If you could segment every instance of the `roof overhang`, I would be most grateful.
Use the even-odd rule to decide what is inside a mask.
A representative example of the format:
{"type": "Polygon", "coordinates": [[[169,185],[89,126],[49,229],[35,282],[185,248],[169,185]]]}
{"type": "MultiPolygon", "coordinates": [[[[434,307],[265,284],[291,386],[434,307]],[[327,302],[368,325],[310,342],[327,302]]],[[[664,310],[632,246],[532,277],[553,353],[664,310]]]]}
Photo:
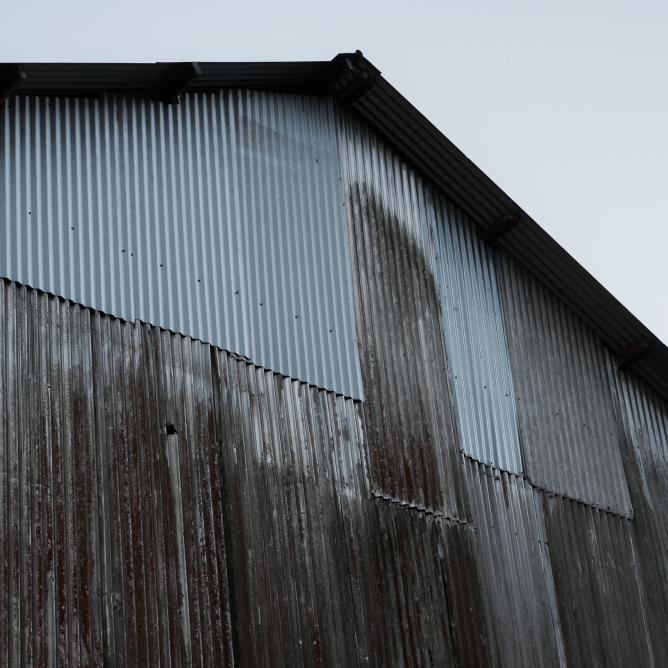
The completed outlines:
{"type": "MultiPolygon", "coordinates": [[[[182,74],[187,63],[125,64],[21,64],[25,75],[11,92],[15,95],[94,97],[103,92],[149,93],[165,100],[165,91],[205,92],[228,87],[291,93],[336,95],[345,106],[369,125],[413,167],[431,181],[485,231],[508,217],[509,212],[520,215],[521,223],[511,228],[496,242],[512,254],[599,335],[615,356],[627,364],[626,352],[643,341],[652,341],[652,352],[636,360],[632,369],[668,400],[668,348],[504,192],[455,146],[422,114],[392,86],[360,52],[353,54],[340,54],[331,61],[270,63],[195,63],[200,73],[189,78],[182,74]],[[175,78],[185,86],[181,89],[174,85],[175,78]]],[[[0,66],[13,83],[17,64],[0,66]]]]}

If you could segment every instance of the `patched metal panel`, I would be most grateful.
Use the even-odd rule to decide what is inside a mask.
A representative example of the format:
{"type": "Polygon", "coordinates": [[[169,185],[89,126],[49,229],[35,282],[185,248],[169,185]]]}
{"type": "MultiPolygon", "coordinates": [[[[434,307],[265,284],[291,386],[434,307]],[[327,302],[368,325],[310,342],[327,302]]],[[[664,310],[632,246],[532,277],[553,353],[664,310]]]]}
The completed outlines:
{"type": "Polygon", "coordinates": [[[457,468],[460,455],[453,417],[441,325],[436,264],[431,236],[431,219],[433,208],[430,192],[421,179],[371,132],[346,113],[342,113],[341,138],[344,179],[349,220],[355,303],[362,372],[366,400],[365,406],[370,472],[374,494],[444,514],[451,518],[466,517],[466,507],[457,468]]]}
{"type": "Polygon", "coordinates": [[[363,398],[356,344],[344,199],[341,187],[334,106],[331,99],[253,92],[231,91],[183,95],[179,105],[164,105],[147,97],[104,95],[99,99],[17,97],[5,104],[0,133],[0,219],[3,247],[0,257],[0,275],[130,321],[136,319],[222,347],[273,370],[350,397],[363,398]]]}
{"type": "Polygon", "coordinates": [[[487,624],[489,649],[496,665],[531,668],[536,667],[567,668],[565,650],[558,616],[550,555],[546,539],[540,491],[535,489],[522,477],[492,468],[466,458],[464,469],[471,497],[476,533],[476,551],[487,624]]]}
{"type": "Polygon", "coordinates": [[[497,256],[510,356],[526,471],[532,483],[541,488],[625,516],[632,516],[632,508],[620,453],[620,430],[616,419],[608,372],[612,359],[598,337],[579,318],[508,254],[500,252],[497,256]]]}
{"type": "Polygon", "coordinates": [[[498,288],[494,251],[476,236],[473,224],[454,205],[434,193],[434,232],[443,324],[461,447],[464,452],[479,461],[516,474],[523,472],[515,401],[501,300],[498,288]]]}
{"type": "Polygon", "coordinates": [[[150,326],[127,323],[28,288],[0,279],[0,528],[0,664],[14,667],[74,665],[173,666],[176,660],[192,666],[232,666],[232,641],[209,346],[150,326]]]}

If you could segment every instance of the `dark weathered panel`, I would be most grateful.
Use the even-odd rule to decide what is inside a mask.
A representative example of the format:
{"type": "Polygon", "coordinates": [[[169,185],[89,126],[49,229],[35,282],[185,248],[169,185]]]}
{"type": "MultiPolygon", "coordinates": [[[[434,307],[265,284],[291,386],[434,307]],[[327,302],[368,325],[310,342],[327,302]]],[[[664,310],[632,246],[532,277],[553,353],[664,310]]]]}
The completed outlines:
{"type": "Polygon", "coordinates": [[[13,283],[0,280],[0,531],[0,569],[0,663],[5,666],[51,666],[68,659],[75,666],[102,662],[104,617],[100,595],[101,569],[98,537],[97,452],[90,338],[91,312],[13,283]]]}
{"type": "Polygon", "coordinates": [[[626,434],[623,450],[626,476],[634,509],[634,520],[631,527],[643,584],[645,605],[647,609],[646,619],[650,632],[654,660],[656,666],[668,665],[668,552],[668,404],[633,373],[621,371],[614,374],[614,382],[626,434]]]}
{"type": "Polygon", "coordinates": [[[358,632],[365,640],[365,651],[371,666],[455,666],[452,631],[442,565],[444,550],[440,544],[440,521],[432,515],[377,498],[348,508],[346,514],[346,525],[350,534],[350,561],[358,632]]]}
{"type": "Polygon", "coordinates": [[[358,641],[363,644],[361,651],[371,666],[488,666],[486,634],[474,555],[474,544],[471,527],[380,498],[370,500],[347,497],[341,503],[348,537],[350,568],[358,641]]]}
{"type": "Polygon", "coordinates": [[[237,360],[222,351],[214,351],[218,410],[218,435],[224,481],[225,512],[235,656],[238,666],[344,666],[367,665],[359,651],[348,569],[346,537],[338,499],[361,494],[358,482],[362,473],[362,441],[360,404],[237,360]]]}
{"type": "Polygon", "coordinates": [[[364,387],[370,473],[374,492],[383,497],[440,512],[451,518],[465,517],[466,512],[455,472],[459,455],[454,426],[440,318],[440,308],[433,246],[430,236],[430,195],[422,180],[372,134],[345,113],[342,117],[342,149],[349,224],[359,348],[364,387]]]}
{"type": "Polygon", "coordinates": [[[596,335],[571,311],[507,253],[499,253],[499,278],[503,297],[512,370],[527,474],[534,485],[624,516],[633,516],[619,448],[621,435],[616,420],[608,377],[610,355],[596,335]]]}
{"type": "Polygon", "coordinates": [[[651,663],[646,612],[643,606],[631,525],[632,521],[559,496],[543,493],[546,535],[551,559],[557,604],[564,641],[564,647],[569,668],[601,668],[661,665],[651,663]]]}
{"type": "Polygon", "coordinates": [[[485,607],[492,665],[529,668],[565,666],[563,646],[556,608],[549,552],[546,543],[540,493],[522,478],[467,459],[465,466],[476,527],[476,554],[479,564],[482,594],[485,607]]]}
{"type": "Polygon", "coordinates": [[[0,284],[0,389],[3,408],[0,429],[0,521],[4,530],[0,608],[5,613],[4,635],[0,637],[1,662],[6,666],[97,665],[231,665],[231,649],[225,559],[213,409],[209,346],[152,328],[123,322],[4,280],[0,284]]]}

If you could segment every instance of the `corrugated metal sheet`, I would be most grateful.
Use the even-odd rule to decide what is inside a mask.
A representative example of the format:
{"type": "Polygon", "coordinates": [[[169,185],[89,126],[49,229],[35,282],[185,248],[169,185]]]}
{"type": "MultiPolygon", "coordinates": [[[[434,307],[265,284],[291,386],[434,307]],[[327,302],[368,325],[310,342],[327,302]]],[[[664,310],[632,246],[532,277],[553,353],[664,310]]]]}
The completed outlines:
{"type": "Polygon", "coordinates": [[[452,204],[434,192],[434,232],[443,324],[461,448],[476,460],[513,473],[522,473],[522,462],[515,401],[501,300],[499,293],[493,249],[476,237],[473,224],[452,204]]]}
{"type": "Polygon", "coordinates": [[[476,532],[476,556],[479,563],[481,586],[493,665],[533,668],[545,666],[566,667],[565,653],[556,606],[549,551],[546,541],[540,492],[534,488],[523,478],[466,459],[465,470],[471,496],[476,532]]]}
{"type": "Polygon", "coordinates": [[[366,462],[362,404],[277,375],[217,351],[215,359],[219,435],[224,476],[226,531],[231,582],[231,602],[236,658],[241,666],[455,666],[462,657],[476,665],[487,665],[470,527],[447,521],[442,525],[436,517],[383,499],[371,498],[366,462]]]}
{"type": "Polygon", "coordinates": [[[472,557],[473,543],[470,528],[403,505],[377,498],[357,505],[346,517],[351,531],[350,563],[358,624],[358,634],[365,638],[364,656],[370,666],[488,666],[486,639],[474,562],[472,557]]]}
{"type": "MultiPolygon", "coordinates": [[[[575,501],[543,493],[546,538],[549,546],[558,612],[564,640],[567,665],[571,668],[589,668],[593,666],[625,668],[629,666],[657,667],[661,664],[654,661],[648,636],[647,609],[643,603],[636,552],[632,535],[632,521],[575,501]]],[[[659,633],[665,636],[665,629],[659,633]]]]}
{"type": "Polygon", "coordinates": [[[435,259],[430,234],[431,196],[422,181],[368,130],[347,114],[342,113],[341,138],[349,222],[359,346],[366,401],[365,409],[371,477],[375,493],[384,497],[440,512],[451,518],[466,517],[466,508],[457,472],[459,453],[453,420],[441,325],[435,259]]]}
{"type": "Polygon", "coordinates": [[[228,564],[231,575],[231,603],[236,661],[243,666],[354,666],[361,662],[348,568],[346,531],[340,509],[341,498],[359,497],[363,476],[363,438],[360,404],[234,359],[222,351],[214,351],[218,435],[224,484],[226,542],[229,541],[228,564]]]}
{"type": "Polygon", "coordinates": [[[609,380],[610,353],[602,345],[598,337],[570,310],[506,253],[498,253],[499,277],[507,326],[507,332],[526,470],[532,483],[548,490],[624,516],[633,514],[619,448],[621,436],[615,415],[609,380]]]}
{"type": "Polygon", "coordinates": [[[0,279],[0,485],[0,662],[4,666],[108,665],[191,666],[231,665],[232,657],[222,508],[219,489],[209,346],[150,327],[130,324],[0,279]]]}
{"type": "Polygon", "coordinates": [[[644,587],[644,593],[647,609],[646,622],[650,630],[653,657],[656,666],[668,665],[668,635],[664,632],[668,625],[668,505],[668,404],[632,372],[620,371],[614,374],[614,382],[626,435],[624,456],[626,476],[634,509],[634,521],[631,526],[644,587]]]}
{"type": "Polygon", "coordinates": [[[0,135],[1,220],[5,246],[0,256],[0,275],[131,321],[136,319],[197,338],[251,359],[259,365],[354,398],[363,398],[355,337],[347,233],[332,99],[234,91],[184,96],[180,105],[166,106],[143,97],[103,96],[98,100],[58,98],[15,98],[4,110],[0,135]]]}

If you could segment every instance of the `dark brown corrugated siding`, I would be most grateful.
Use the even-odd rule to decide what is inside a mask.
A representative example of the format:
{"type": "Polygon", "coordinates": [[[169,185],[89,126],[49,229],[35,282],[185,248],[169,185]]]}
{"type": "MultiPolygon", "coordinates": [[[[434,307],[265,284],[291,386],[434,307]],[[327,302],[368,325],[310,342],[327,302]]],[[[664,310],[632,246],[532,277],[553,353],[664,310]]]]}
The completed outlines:
{"type": "Polygon", "coordinates": [[[476,528],[476,553],[479,563],[482,597],[488,622],[490,650],[496,664],[512,666],[558,667],[563,656],[562,639],[554,603],[555,597],[549,553],[547,549],[541,503],[541,492],[533,487],[522,477],[495,469],[467,458],[465,472],[472,501],[476,528]]]}
{"type": "Polygon", "coordinates": [[[354,666],[359,662],[350,581],[348,574],[346,533],[339,505],[339,496],[360,495],[358,480],[362,473],[361,447],[362,436],[358,403],[237,360],[223,351],[213,351],[218,409],[218,434],[224,480],[226,528],[236,660],[240,666],[354,666]]]}
{"type": "Polygon", "coordinates": [[[2,573],[0,663],[8,666],[93,665],[226,665],[231,657],[225,554],[216,453],[209,347],[147,326],[129,324],[6,281],[0,281],[0,390],[3,409],[0,430],[2,573]],[[177,433],[168,436],[166,425],[171,423],[177,433]]]}

